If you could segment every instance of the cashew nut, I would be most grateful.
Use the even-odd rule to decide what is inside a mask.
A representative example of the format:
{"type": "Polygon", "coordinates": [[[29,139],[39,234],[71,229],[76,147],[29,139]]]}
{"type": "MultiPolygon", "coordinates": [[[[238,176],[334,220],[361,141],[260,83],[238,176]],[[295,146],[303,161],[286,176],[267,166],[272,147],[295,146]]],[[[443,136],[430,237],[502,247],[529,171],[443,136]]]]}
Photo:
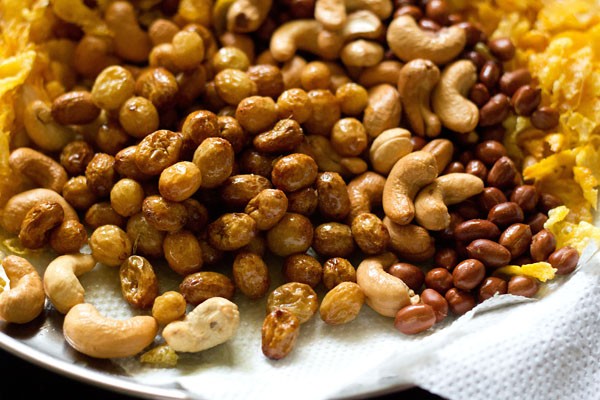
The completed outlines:
{"type": "Polygon", "coordinates": [[[30,148],[22,147],[12,151],[9,157],[9,164],[13,171],[20,173],[30,179],[39,187],[47,188],[61,194],[64,185],[68,179],[67,173],[63,166],[50,157],[40,152],[30,148]]]}
{"type": "Polygon", "coordinates": [[[363,122],[368,135],[373,138],[377,136],[382,132],[388,129],[394,128],[398,126],[400,122],[402,110],[399,92],[395,87],[389,84],[380,84],[369,89],[369,95],[368,104],[364,111],[363,122]]]}
{"type": "Polygon", "coordinates": [[[414,217],[415,210],[413,200],[421,188],[431,183],[438,176],[436,159],[431,153],[424,151],[415,151],[398,160],[394,165],[388,176],[384,186],[382,202],[385,215],[394,222],[401,225],[405,225],[411,222],[414,217]]]}
{"type": "Polygon", "coordinates": [[[91,303],[81,303],[72,307],[65,316],[63,324],[63,333],[66,341],[76,350],[88,356],[102,359],[128,357],[136,355],[152,343],[158,331],[158,323],[152,316],[135,316],[124,320],[105,317],[91,303]]]}
{"type": "Polygon", "coordinates": [[[327,30],[336,31],[344,28],[352,17],[350,15],[360,11],[372,13],[378,20],[383,20],[388,18],[392,11],[392,2],[389,0],[316,0],[315,5],[314,18],[320,22],[327,30]]]}
{"type": "Polygon", "coordinates": [[[92,270],[96,264],[95,258],[88,254],[71,254],[67,255],[62,255],[51,261],[44,272],[43,283],[45,292],[51,302],[60,313],[65,314],[75,305],[84,302],[84,295],[85,291],[77,277],[92,270]]]}
{"type": "Polygon", "coordinates": [[[466,35],[464,29],[456,25],[443,28],[438,31],[434,32],[422,30],[418,25],[413,17],[406,15],[401,15],[396,18],[389,24],[386,36],[388,44],[393,53],[400,59],[406,62],[415,59],[421,58],[430,60],[436,64],[441,65],[446,63],[458,56],[466,45],[466,35]]]}
{"type": "Polygon", "coordinates": [[[350,67],[370,67],[380,63],[384,56],[384,50],[382,46],[375,41],[361,39],[357,39],[347,44],[341,49],[340,58],[345,66],[350,67]]]}
{"type": "Polygon", "coordinates": [[[80,221],[78,215],[72,206],[58,193],[49,189],[41,188],[37,188],[22,192],[17,194],[10,198],[6,204],[2,212],[2,226],[8,232],[14,234],[18,234],[23,220],[28,211],[35,205],[42,201],[55,202],[62,206],[64,213],[63,221],[72,220],[80,221]]]}
{"type": "Polygon", "coordinates": [[[366,10],[359,10],[348,15],[347,20],[341,31],[342,36],[346,42],[361,38],[366,39],[378,39],[381,35],[383,31],[383,25],[380,19],[373,12],[366,10]]]}
{"type": "Polygon", "coordinates": [[[42,100],[43,98],[36,89],[24,84],[18,97],[22,100],[23,122],[27,135],[36,146],[43,150],[52,152],[59,151],[68,143],[73,140],[75,134],[73,130],[66,126],[61,125],[55,122],[52,116],[51,109],[51,102],[42,100]]]}
{"type": "Polygon", "coordinates": [[[374,207],[381,204],[384,186],[386,181],[385,177],[377,173],[371,171],[367,171],[351,180],[347,186],[347,190],[350,202],[350,211],[348,217],[350,224],[355,217],[362,213],[370,213],[374,207]]]}
{"type": "Polygon", "coordinates": [[[403,64],[396,60],[385,60],[374,66],[365,68],[360,73],[358,77],[358,83],[365,88],[369,88],[384,83],[392,85],[397,85],[401,68],[402,68],[403,64]]]}
{"type": "Polygon", "coordinates": [[[450,173],[436,178],[436,180],[422,189],[417,195],[414,202],[415,208],[415,218],[417,223],[423,227],[430,230],[441,230],[447,228],[450,223],[450,215],[446,206],[456,204],[482,192],[484,184],[480,178],[468,173],[450,173]]]}
{"type": "Polygon", "coordinates": [[[394,317],[398,310],[407,305],[417,303],[419,296],[400,279],[384,271],[398,260],[394,254],[388,252],[378,256],[364,259],[359,265],[356,271],[356,281],[364,293],[366,302],[373,310],[382,315],[388,317],[394,317]]]}
{"type": "Polygon", "coordinates": [[[405,64],[400,71],[397,85],[400,95],[405,115],[414,133],[420,136],[433,137],[438,136],[441,131],[441,124],[439,119],[430,109],[430,96],[435,86],[438,82],[440,78],[440,72],[437,66],[429,60],[423,59],[415,59],[405,64]]]}
{"type": "Polygon", "coordinates": [[[227,29],[232,32],[241,33],[247,33],[256,31],[260,27],[267,17],[272,5],[272,0],[236,0],[231,5],[227,12],[227,29]]]}
{"type": "Polygon", "coordinates": [[[476,105],[467,98],[468,93],[471,88],[477,81],[477,72],[476,67],[470,60],[458,60],[445,67],[441,75],[440,80],[434,90],[432,96],[432,108],[444,126],[453,131],[460,133],[468,133],[475,129],[479,121],[479,110],[476,105]]]}
{"type": "Polygon", "coordinates": [[[413,148],[411,140],[411,134],[408,130],[401,128],[392,128],[383,132],[373,140],[369,152],[371,164],[374,170],[381,174],[386,175],[390,172],[394,165],[398,160],[411,152],[413,148]]]}
{"type": "Polygon", "coordinates": [[[434,239],[430,234],[428,230],[415,224],[401,225],[395,223],[385,216],[383,220],[384,225],[388,230],[390,236],[389,249],[400,257],[408,261],[415,262],[423,262],[428,260],[435,254],[435,243],[434,239]]]}
{"type": "Polygon", "coordinates": [[[325,59],[336,59],[343,45],[343,37],[337,34],[328,36],[327,46],[322,42],[324,39],[320,37],[324,29],[319,22],[315,20],[302,19],[289,21],[279,26],[272,35],[270,42],[270,50],[273,57],[280,62],[284,62],[292,58],[298,50],[306,51],[325,59]]]}
{"type": "Polygon", "coordinates": [[[435,157],[438,170],[438,174],[441,174],[452,159],[454,152],[454,145],[450,140],[446,139],[435,139],[428,142],[425,146],[421,148],[421,151],[425,151],[431,153],[435,157]]]}
{"type": "Polygon", "coordinates": [[[239,311],[236,304],[222,297],[211,297],[198,305],[190,312],[185,317],[183,321],[174,321],[165,326],[163,330],[162,335],[169,346],[174,350],[180,352],[196,352],[211,348],[227,341],[233,337],[239,325],[239,311]]]}
{"type": "Polygon", "coordinates": [[[10,281],[10,289],[0,293],[0,319],[4,320],[11,323],[23,324],[31,321],[41,314],[44,307],[45,297],[41,278],[36,269],[24,258],[14,255],[10,255],[2,260],[2,265],[7,277],[10,281]]]}

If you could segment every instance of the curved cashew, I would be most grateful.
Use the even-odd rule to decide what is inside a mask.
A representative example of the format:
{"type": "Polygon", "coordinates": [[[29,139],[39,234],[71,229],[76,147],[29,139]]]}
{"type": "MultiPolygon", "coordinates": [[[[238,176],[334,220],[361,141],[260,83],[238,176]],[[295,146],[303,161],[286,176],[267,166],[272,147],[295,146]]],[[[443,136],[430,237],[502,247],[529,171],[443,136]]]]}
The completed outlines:
{"type": "Polygon", "coordinates": [[[386,20],[391,14],[393,6],[391,0],[316,0],[315,5],[314,18],[322,24],[327,30],[336,31],[343,29],[352,18],[352,14],[359,12],[369,12],[379,20],[386,20]]]}
{"type": "Polygon", "coordinates": [[[100,358],[117,358],[134,356],[152,343],[158,331],[158,323],[152,316],[137,316],[124,320],[108,318],[104,316],[90,303],[81,303],[72,307],[65,316],[63,324],[63,333],[66,341],[76,350],[91,357],[100,358]]]}
{"type": "Polygon", "coordinates": [[[28,136],[34,144],[43,150],[52,152],[59,151],[68,143],[73,140],[75,133],[69,127],[61,125],[55,122],[51,114],[51,104],[33,97],[25,88],[22,96],[25,103],[23,110],[23,123],[28,136]],[[28,102],[26,98],[30,99],[28,102]]]}
{"type": "Polygon", "coordinates": [[[430,96],[435,86],[438,82],[440,78],[440,70],[434,63],[429,60],[423,59],[415,59],[405,64],[400,71],[397,85],[400,95],[405,115],[414,133],[420,136],[433,137],[438,136],[441,131],[441,124],[439,119],[430,109],[430,96]]]}
{"type": "Polygon", "coordinates": [[[367,171],[351,180],[347,185],[347,190],[350,202],[350,211],[348,216],[349,224],[357,216],[362,213],[367,213],[371,212],[374,206],[381,204],[384,186],[386,181],[385,177],[377,173],[371,171],[367,171]]]}
{"type": "Polygon", "coordinates": [[[212,297],[199,304],[189,313],[185,317],[184,321],[174,321],[165,326],[163,330],[162,335],[170,347],[179,352],[198,352],[221,344],[233,337],[239,325],[239,311],[236,304],[222,297],[212,297]]]}
{"type": "Polygon", "coordinates": [[[372,167],[377,172],[381,174],[386,175],[390,172],[394,165],[398,160],[411,152],[413,148],[411,140],[411,134],[408,130],[401,128],[392,128],[383,132],[373,140],[369,151],[369,155],[372,167]]]}
{"type": "Polygon", "coordinates": [[[438,174],[441,174],[452,159],[454,152],[454,145],[450,140],[446,139],[435,139],[428,142],[425,146],[421,148],[421,151],[425,151],[431,153],[435,157],[438,171],[438,174]]]}
{"type": "Polygon", "coordinates": [[[400,279],[386,272],[385,269],[389,267],[398,260],[394,254],[389,252],[378,256],[365,259],[360,263],[356,271],[356,279],[357,283],[363,291],[365,296],[365,301],[373,310],[382,315],[388,317],[394,317],[398,310],[405,306],[418,301],[418,296],[400,279]]]}
{"type": "Polygon", "coordinates": [[[50,157],[40,152],[30,148],[22,147],[12,151],[9,157],[9,164],[12,169],[27,177],[33,181],[37,186],[42,187],[61,193],[64,185],[68,179],[67,173],[63,166],[50,157]]]}
{"type": "Polygon", "coordinates": [[[397,85],[401,69],[404,65],[402,63],[396,60],[385,60],[374,66],[365,68],[360,73],[358,77],[358,83],[365,88],[370,88],[380,84],[386,83],[392,85],[397,85]]]}
{"type": "Polygon", "coordinates": [[[368,39],[378,39],[383,32],[383,25],[380,19],[373,12],[366,10],[359,10],[348,15],[347,20],[341,30],[341,35],[347,43],[348,42],[359,38],[368,39]]]}
{"type": "Polygon", "coordinates": [[[85,291],[77,277],[92,270],[96,264],[95,258],[88,254],[71,254],[59,256],[49,263],[44,273],[43,280],[43,284],[45,292],[51,302],[60,313],[65,314],[75,305],[84,302],[84,295],[85,291]]]}
{"type": "Polygon", "coordinates": [[[260,27],[267,17],[272,5],[272,0],[236,0],[231,5],[227,12],[227,29],[232,32],[239,33],[248,33],[256,31],[260,27]]]}
{"type": "Polygon", "coordinates": [[[2,212],[2,225],[4,229],[10,233],[18,234],[20,230],[21,224],[27,213],[32,207],[42,201],[55,202],[62,206],[64,213],[63,221],[70,220],[79,220],[78,214],[70,204],[59,194],[49,189],[41,188],[36,188],[15,195],[8,200],[2,212]]]}
{"type": "Polygon", "coordinates": [[[279,26],[272,35],[270,42],[270,50],[274,59],[280,62],[284,62],[292,58],[298,50],[306,51],[325,59],[336,59],[344,43],[342,35],[328,36],[330,43],[325,47],[319,35],[325,30],[317,20],[302,19],[289,21],[279,26]]]}
{"type": "Polygon", "coordinates": [[[398,126],[401,118],[402,110],[399,92],[395,87],[389,84],[380,84],[369,89],[369,93],[368,104],[364,111],[362,122],[369,136],[373,138],[377,136],[384,131],[398,126]]]}
{"type": "Polygon", "coordinates": [[[350,67],[370,67],[380,63],[384,56],[384,50],[382,46],[375,41],[361,39],[357,39],[348,43],[341,49],[340,58],[345,66],[350,67]]]}
{"type": "Polygon", "coordinates": [[[390,237],[389,248],[400,257],[412,262],[423,262],[431,258],[435,252],[435,243],[434,239],[430,234],[428,230],[415,224],[401,225],[395,223],[385,216],[383,220],[384,225],[388,230],[390,237]]]}
{"type": "Polygon", "coordinates": [[[482,192],[484,185],[483,181],[479,178],[471,174],[465,173],[450,173],[436,178],[436,180],[422,189],[417,195],[414,202],[415,208],[415,218],[417,223],[423,227],[430,230],[441,230],[447,228],[450,223],[450,215],[446,205],[456,204],[482,192]]]}
{"type": "Polygon", "coordinates": [[[415,213],[413,201],[419,190],[433,181],[438,175],[435,157],[431,153],[423,151],[415,151],[398,160],[394,165],[388,176],[384,186],[382,201],[384,213],[390,219],[398,224],[405,225],[411,222],[415,213]]]}
{"type": "Polygon", "coordinates": [[[346,8],[347,12],[352,12],[358,10],[367,10],[372,12],[378,16],[382,20],[384,20],[391,16],[393,9],[393,5],[391,0],[345,0],[346,8]]]}
{"type": "Polygon", "coordinates": [[[420,28],[413,17],[406,15],[401,15],[396,18],[389,24],[386,36],[388,44],[393,53],[401,60],[406,61],[421,58],[430,60],[438,65],[445,64],[459,55],[465,46],[466,42],[465,30],[455,25],[440,30],[436,32],[425,31],[420,28]]]}
{"type": "Polygon", "coordinates": [[[475,129],[479,121],[479,110],[475,104],[466,97],[470,89],[477,81],[477,71],[475,66],[471,61],[465,60],[458,60],[445,68],[441,75],[440,80],[432,95],[432,108],[444,126],[453,131],[460,133],[468,133],[475,129]]]}
{"type": "Polygon", "coordinates": [[[0,293],[0,318],[11,323],[23,324],[31,321],[41,314],[44,307],[45,297],[41,278],[36,269],[25,259],[14,255],[10,255],[2,260],[2,265],[7,276],[10,281],[11,288],[0,293]]]}

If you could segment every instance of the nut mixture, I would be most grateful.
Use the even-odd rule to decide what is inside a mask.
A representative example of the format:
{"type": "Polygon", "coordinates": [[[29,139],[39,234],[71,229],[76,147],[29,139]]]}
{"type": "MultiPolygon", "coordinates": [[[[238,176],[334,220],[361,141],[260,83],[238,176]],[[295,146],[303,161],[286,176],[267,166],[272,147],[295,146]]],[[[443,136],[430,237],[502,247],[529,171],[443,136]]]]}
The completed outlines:
{"type": "MultiPolygon", "coordinates": [[[[355,2],[315,0],[274,2],[211,0],[147,2],[137,8],[125,1],[96,3],[61,0],[48,7],[53,21],[47,39],[47,66],[61,75],[47,85],[47,97],[26,81],[20,95],[28,100],[19,109],[23,130],[14,136],[8,162],[17,184],[5,201],[1,225],[29,251],[47,247],[59,255],[76,254],[87,244],[95,261],[118,269],[122,297],[144,314],[125,322],[96,317],[110,330],[92,331],[97,311],[80,296],[64,310],[67,341],[81,353],[100,358],[132,356],[145,351],[160,331],[167,343],[144,353],[141,361],[173,367],[174,352],[197,352],[232,339],[239,324],[236,295],[265,303],[261,350],[268,359],[282,359],[292,351],[305,324],[316,315],[329,326],[345,325],[358,318],[364,303],[385,318],[402,334],[413,335],[427,331],[450,316],[461,316],[486,299],[508,293],[532,298],[547,279],[572,273],[578,266],[579,248],[561,245],[546,222],[563,201],[522,176],[523,164],[511,158],[505,144],[505,121],[514,115],[528,119],[536,130],[549,133],[559,124],[559,111],[544,101],[544,94],[527,68],[510,69],[517,48],[509,37],[491,37],[444,0],[355,2]],[[181,279],[178,288],[160,293],[155,267],[161,259],[181,279]],[[81,21],[67,10],[72,3],[87,15],[81,21]],[[127,322],[129,346],[118,335],[127,322]],[[283,279],[279,285],[272,277],[279,271],[283,279]],[[106,348],[94,348],[92,341],[106,344],[106,348]]],[[[56,259],[58,273],[43,286],[60,300],[73,294],[54,280],[63,276],[78,284],[76,277],[90,269],[79,259],[56,259]]],[[[41,312],[38,295],[31,306],[3,298],[0,292],[0,317],[14,323],[27,322],[41,312]]],[[[15,291],[25,291],[11,266],[27,260],[6,258],[3,263],[15,291]]],[[[43,291],[39,276],[31,272],[32,290],[43,291]]]]}

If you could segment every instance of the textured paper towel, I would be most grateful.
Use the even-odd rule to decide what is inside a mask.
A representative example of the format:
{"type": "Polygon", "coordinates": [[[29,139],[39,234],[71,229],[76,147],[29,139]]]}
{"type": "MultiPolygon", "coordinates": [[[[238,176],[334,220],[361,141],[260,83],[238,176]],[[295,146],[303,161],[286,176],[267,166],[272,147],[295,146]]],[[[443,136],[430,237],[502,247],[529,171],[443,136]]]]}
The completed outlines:
{"type": "MultiPolygon", "coordinates": [[[[154,385],[176,382],[194,397],[219,400],[258,398],[265,399],[326,399],[358,397],[417,385],[449,399],[596,399],[600,390],[600,343],[598,331],[600,324],[600,258],[592,246],[582,255],[579,269],[568,277],[559,277],[545,287],[536,300],[506,295],[490,299],[460,318],[443,322],[424,335],[404,336],[393,328],[393,319],[382,317],[365,306],[356,320],[344,326],[327,326],[317,315],[301,327],[299,340],[290,356],[278,361],[267,360],[261,352],[260,330],[265,311],[265,300],[250,302],[239,296],[234,300],[240,304],[241,323],[238,333],[232,341],[208,350],[193,354],[180,354],[178,369],[157,369],[141,364],[137,358],[118,360],[119,364],[139,382],[154,385]]],[[[108,315],[123,318],[135,313],[120,299],[117,269],[99,267],[82,277],[82,283],[88,288],[87,299],[108,315]]],[[[176,287],[180,278],[160,267],[162,290],[176,287]]]]}

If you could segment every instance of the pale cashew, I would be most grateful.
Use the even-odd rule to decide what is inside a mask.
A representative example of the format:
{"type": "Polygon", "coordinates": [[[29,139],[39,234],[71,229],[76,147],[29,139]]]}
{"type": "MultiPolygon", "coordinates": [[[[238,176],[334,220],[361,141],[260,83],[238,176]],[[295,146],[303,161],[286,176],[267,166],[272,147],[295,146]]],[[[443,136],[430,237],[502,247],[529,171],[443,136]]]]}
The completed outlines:
{"type": "Polygon", "coordinates": [[[2,265],[7,277],[10,281],[10,289],[3,291],[0,295],[0,319],[4,320],[11,323],[23,324],[31,321],[41,314],[44,307],[45,297],[41,278],[36,269],[24,258],[14,255],[10,255],[2,260],[2,265]]]}
{"type": "Polygon", "coordinates": [[[454,145],[450,140],[446,139],[435,139],[428,142],[425,146],[421,148],[421,151],[425,151],[431,153],[435,157],[438,171],[438,174],[441,174],[452,159],[454,152],[454,145]]]}
{"type": "Polygon", "coordinates": [[[115,319],[103,316],[91,303],[81,303],[72,307],[65,316],[63,324],[63,333],[66,341],[76,350],[91,357],[103,359],[129,357],[139,353],[152,343],[158,331],[158,323],[152,316],[135,316],[128,319],[115,319]]]}
{"type": "Polygon", "coordinates": [[[409,224],[413,220],[415,211],[413,201],[414,198],[422,187],[431,183],[438,175],[435,157],[431,153],[424,151],[415,151],[398,160],[394,165],[388,176],[384,186],[382,202],[385,215],[398,224],[403,225],[409,224]]]}
{"type": "Polygon", "coordinates": [[[61,194],[63,187],[68,179],[67,173],[63,166],[50,157],[36,150],[25,147],[21,147],[12,151],[9,157],[9,164],[12,170],[17,172],[25,176],[30,179],[39,187],[47,188],[61,194]]]}
{"type": "Polygon", "coordinates": [[[361,67],[359,68],[375,66],[380,63],[384,56],[384,49],[378,42],[362,39],[358,39],[348,43],[341,49],[340,58],[345,66],[350,67],[361,67]]]}
{"type": "Polygon", "coordinates": [[[414,202],[415,208],[415,219],[418,224],[427,229],[432,230],[441,230],[447,228],[450,223],[450,215],[446,206],[456,204],[482,192],[485,183],[480,178],[468,173],[449,173],[436,178],[436,180],[422,189],[417,195],[414,202]]]}
{"type": "Polygon", "coordinates": [[[394,165],[399,159],[412,152],[413,145],[410,139],[412,134],[407,130],[402,128],[392,128],[383,132],[373,140],[369,151],[369,155],[372,167],[375,171],[381,174],[386,175],[390,172],[394,165]]]}
{"type": "Polygon", "coordinates": [[[23,220],[28,211],[35,205],[43,201],[56,202],[62,206],[64,213],[63,221],[72,220],[79,220],[78,214],[70,204],[59,194],[49,189],[41,188],[37,188],[22,192],[17,194],[10,198],[6,204],[2,212],[2,226],[8,232],[14,234],[18,234],[23,220]]]}
{"type": "Polygon", "coordinates": [[[341,31],[341,35],[346,42],[361,38],[366,39],[378,39],[383,32],[383,25],[380,19],[373,12],[366,10],[361,10],[349,14],[346,22],[341,31]]]}
{"type": "Polygon", "coordinates": [[[44,289],[46,294],[53,305],[60,313],[65,314],[74,306],[84,302],[84,297],[85,291],[77,277],[92,270],[96,264],[95,258],[88,254],[70,254],[59,256],[49,263],[44,273],[43,280],[44,289]]]}
{"type": "Polygon", "coordinates": [[[394,317],[402,307],[418,302],[419,296],[400,279],[384,271],[399,260],[393,254],[389,252],[378,256],[364,259],[359,265],[356,271],[356,280],[365,295],[365,301],[373,310],[382,315],[388,317],[394,317]]]}
{"type": "Polygon", "coordinates": [[[336,59],[343,45],[343,36],[335,34],[327,36],[329,39],[325,45],[320,37],[324,29],[319,22],[315,20],[302,19],[289,21],[279,26],[272,35],[270,42],[270,50],[274,59],[280,62],[284,62],[292,58],[298,50],[306,51],[327,60],[336,59]]]}
{"type": "Polygon", "coordinates": [[[27,135],[36,146],[45,151],[55,152],[60,150],[75,137],[75,133],[71,128],[59,124],[54,121],[51,111],[51,103],[44,100],[37,90],[27,85],[23,85],[18,97],[21,99],[22,110],[23,114],[23,122],[27,135]]]}
{"type": "Polygon", "coordinates": [[[435,32],[422,30],[413,17],[406,15],[401,15],[396,18],[389,24],[386,36],[388,44],[393,53],[401,60],[406,61],[421,58],[430,60],[436,64],[441,65],[446,63],[457,57],[466,45],[466,35],[464,29],[456,25],[443,28],[435,32]]]}
{"type": "Polygon", "coordinates": [[[382,200],[383,191],[386,179],[385,177],[377,173],[371,171],[367,171],[356,177],[349,182],[347,186],[347,190],[350,202],[350,211],[348,216],[349,224],[357,216],[362,213],[370,213],[374,207],[380,205],[382,200]]]}
{"type": "Polygon", "coordinates": [[[402,225],[396,224],[387,217],[384,217],[383,221],[384,225],[388,230],[390,236],[389,249],[400,257],[411,262],[423,262],[428,260],[435,254],[435,243],[434,239],[430,234],[428,230],[420,226],[414,224],[402,225]]]}
{"type": "Polygon", "coordinates": [[[400,122],[402,110],[400,97],[397,88],[389,84],[380,84],[369,89],[369,95],[368,104],[364,111],[363,119],[362,121],[368,134],[372,139],[384,131],[398,126],[400,122]]]}
{"type": "Polygon", "coordinates": [[[235,334],[239,325],[239,311],[236,304],[222,297],[211,297],[198,305],[190,312],[185,317],[184,321],[174,321],[165,326],[163,330],[162,335],[169,346],[174,350],[180,352],[196,352],[211,348],[227,341],[232,338],[235,334]]]}
{"type": "Polygon", "coordinates": [[[360,85],[366,88],[370,88],[384,83],[397,86],[401,68],[404,66],[401,62],[394,60],[385,60],[374,66],[362,69],[357,79],[360,85]]]}
{"type": "Polygon", "coordinates": [[[352,17],[351,16],[354,12],[365,11],[372,13],[377,19],[382,20],[387,19],[390,15],[392,11],[392,2],[389,0],[316,0],[315,5],[314,18],[322,24],[327,30],[336,31],[344,28],[344,27],[352,17]]]}
{"type": "Polygon", "coordinates": [[[241,33],[247,33],[256,31],[260,27],[267,17],[272,5],[272,0],[236,0],[229,8],[227,12],[227,29],[232,32],[241,33]]]}
{"type": "Polygon", "coordinates": [[[405,64],[400,71],[397,85],[402,102],[404,112],[411,127],[413,132],[420,136],[430,137],[434,137],[439,135],[441,131],[441,124],[439,118],[430,110],[430,100],[431,94],[440,77],[440,70],[434,63],[429,60],[423,59],[415,59],[405,64]]]}
{"type": "Polygon", "coordinates": [[[471,61],[465,60],[459,60],[447,66],[442,73],[439,81],[432,95],[432,108],[444,126],[453,131],[460,133],[468,133],[475,129],[479,121],[479,110],[477,106],[467,98],[468,93],[471,88],[477,81],[477,70],[475,66],[471,61]]]}

